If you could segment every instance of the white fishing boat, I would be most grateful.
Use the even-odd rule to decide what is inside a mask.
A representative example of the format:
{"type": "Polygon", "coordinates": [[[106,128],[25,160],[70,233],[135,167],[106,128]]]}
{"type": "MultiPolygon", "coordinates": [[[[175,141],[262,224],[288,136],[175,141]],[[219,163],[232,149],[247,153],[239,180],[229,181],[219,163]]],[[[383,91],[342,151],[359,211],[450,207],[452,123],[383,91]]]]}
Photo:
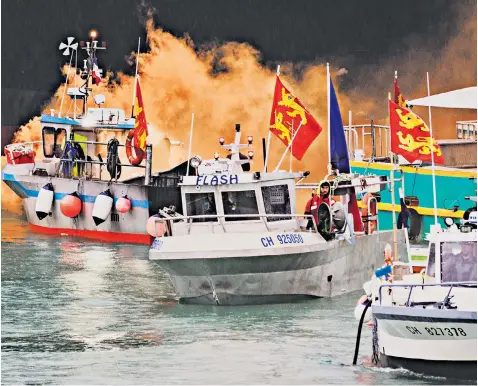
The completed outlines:
{"type": "Polygon", "coordinates": [[[459,379],[477,380],[477,250],[476,211],[460,224],[454,224],[452,217],[446,219],[447,229],[442,231],[438,226],[430,233],[426,268],[419,274],[410,274],[402,269],[404,265],[386,266],[377,271],[371,280],[364,285],[367,299],[360,300],[355,313],[356,317],[366,322],[373,317],[373,361],[386,367],[401,368],[428,375],[459,379]],[[371,301],[371,312],[367,308],[371,301]]]}
{"type": "MultiPolygon", "coordinates": [[[[346,213],[345,206],[338,202],[330,208],[322,203],[318,209],[319,225],[318,229],[311,215],[298,214],[296,208],[296,183],[308,176],[308,172],[297,173],[282,171],[267,172],[249,171],[252,153],[247,157],[240,157],[239,150],[252,143],[252,137],[248,137],[249,144],[240,145],[240,126],[236,125],[235,142],[224,146],[224,139],[219,139],[222,146],[232,152],[230,158],[220,158],[217,152],[214,159],[201,161],[200,157],[194,157],[190,165],[196,169],[196,176],[183,176],[180,183],[183,213],[163,210],[157,220],[157,237],[150,248],[149,259],[157,263],[169,276],[181,302],[226,305],[280,302],[313,297],[330,297],[359,289],[371,270],[382,264],[384,244],[393,243],[393,231],[373,231],[368,234],[354,231],[352,215],[346,213]]],[[[345,203],[349,195],[364,192],[376,193],[388,187],[388,177],[349,175],[330,176],[331,195],[340,196],[345,203]]],[[[403,229],[397,235],[398,251],[406,257],[406,233],[403,229]]]]}
{"type": "Polygon", "coordinates": [[[178,183],[179,175],[185,175],[187,162],[161,173],[152,173],[153,145],[146,142],[147,125],[139,83],[136,79],[134,100],[136,108],[132,117],[128,117],[125,111],[117,106],[117,101],[107,101],[104,95],[96,91],[101,81],[97,55],[106,48],[97,38],[97,31],[90,31],[89,41],[77,43],[71,36],[59,48],[71,58],[61,105],[67,106],[68,102],[63,103],[64,98],[72,100],[68,111],[52,111],[40,117],[41,141],[9,144],[5,147],[6,163],[2,171],[2,179],[9,188],[21,198],[30,229],[35,232],[91,238],[107,242],[124,242],[150,245],[152,240],[147,231],[148,218],[164,206],[174,205],[180,207],[178,183]],[[72,63],[77,62],[78,50],[85,54],[82,67],[73,68],[72,63]],[[138,172],[125,178],[125,169],[130,167],[138,172]],[[69,74],[75,70],[79,73],[82,84],[76,87],[77,76],[69,74]]]}

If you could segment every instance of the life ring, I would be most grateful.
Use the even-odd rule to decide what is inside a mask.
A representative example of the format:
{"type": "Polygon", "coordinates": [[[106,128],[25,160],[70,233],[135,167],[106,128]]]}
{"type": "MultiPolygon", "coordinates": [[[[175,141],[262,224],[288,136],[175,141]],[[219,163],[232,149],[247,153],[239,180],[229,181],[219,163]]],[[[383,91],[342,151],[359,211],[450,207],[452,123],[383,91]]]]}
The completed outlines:
{"type": "Polygon", "coordinates": [[[409,232],[409,238],[418,238],[420,235],[422,227],[422,216],[420,216],[416,210],[412,208],[409,208],[410,223],[409,232]]]}
{"type": "Polygon", "coordinates": [[[374,196],[368,191],[362,198],[361,202],[364,205],[361,211],[362,221],[364,225],[364,230],[365,234],[368,234],[370,228],[370,234],[372,234],[376,228],[377,222],[376,216],[377,214],[377,202],[374,196]],[[370,213],[368,208],[370,202],[370,213]],[[369,201],[373,198],[371,202],[369,201]],[[375,219],[370,219],[373,217],[375,219]]]}
{"type": "Polygon", "coordinates": [[[141,163],[145,156],[145,151],[139,147],[139,141],[140,143],[139,137],[139,133],[135,130],[131,130],[128,134],[125,144],[126,150],[126,154],[131,165],[137,166],[141,163]],[[135,155],[133,157],[133,147],[135,155]]]}

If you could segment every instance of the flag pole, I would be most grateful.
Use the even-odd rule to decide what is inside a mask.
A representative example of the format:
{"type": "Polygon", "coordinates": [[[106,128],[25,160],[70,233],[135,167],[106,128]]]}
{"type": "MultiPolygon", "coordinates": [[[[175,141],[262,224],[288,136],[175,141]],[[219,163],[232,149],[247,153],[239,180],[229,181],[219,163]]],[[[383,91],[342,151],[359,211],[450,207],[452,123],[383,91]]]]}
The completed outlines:
{"type": "Polygon", "coordinates": [[[331,144],[330,136],[331,132],[330,127],[331,118],[330,120],[330,72],[329,65],[328,61],[326,66],[327,70],[327,74],[326,78],[327,84],[327,120],[328,124],[327,128],[328,132],[328,158],[329,156],[328,173],[329,175],[332,174],[331,151],[330,142],[331,144]]]}
{"type": "Polygon", "coordinates": [[[193,130],[194,122],[194,113],[193,111],[192,116],[190,131],[189,147],[188,152],[187,167],[186,176],[190,175],[189,174],[189,171],[191,155],[192,145],[193,130]]]}
{"type": "Polygon", "coordinates": [[[302,126],[302,119],[301,122],[299,125],[297,130],[294,134],[291,140],[281,158],[279,162],[274,170],[274,172],[277,172],[284,159],[292,144],[299,131],[302,126]]]}
{"type": "Polygon", "coordinates": [[[267,144],[266,157],[265,159],[263,173],[266,173],[267,171],[267,166],[269,154],[270,148],[271,136],[271,132],[269,128],[268,133],[267,144]]]}
{"type": "MultiPolygon", "coordinates": [[[[264,173],[267,172],[267,166],[269,158],[270,150],[271,135],[271,131],[269,127],[268,132],[267,147],[265,163],[264,162],[264,167],[263,171],[264,173]]],[[[280,73],[280,65],[277,65],[277,69],[276,76],[279,77],[280,73]]],[[[275,112],[274,113],[275,115],[275,112]]]]}
{"type": "Polygon", "coordinates": [[[76,113],[77,93],[76,95],[77,89],[77,72],[76,72],[78,68],[78,60],[77,49],[75,49],[75,71],[74,86],[75,90],[74,107],[74,114],[73,116],[76,121],[76,117],[77,119],[76,113]]]}
{"type": "MultiPolygon", "coordinates": [[[[434,213],[435,225],[439,224],[438,223],[437,216],[436,189],[435,170],[434,153],[433,147],[434,149],[433,143],[434,139],[432,126],[431,107],[429,103],[428,110],[429,117],[430,141],[430,146],[432,165],[432,179],[433,193],[434,209],[434,213]]],[[[429,74],[427,71],[427,87],[428,97],[430,97],[430,89],[429,74]]]]}
{"type": "MultiPolygon", "coordinates": [[[[291,143],[290,153],[290,157],[289,164],[290,162],[289,172],[292,172],[292,161],[293,163],[292,154],[292,148],[293,144],[291,143]]],[[[294,134],[294,120],[292,120],[292,128],[291,126],[292,137],[294,134]]]]}
{"type": "Polygon", "coordinates": [[[132,111],[131,116],[134,117],[134,109],[136,93],[136,85],[138,73],[138,65],[140,46],[140,36],[138,39],[138,46],[136,59],[135,78],[134,84],[133,87],[132,109],[132,111]]]}
{"type": "MultiPolygon", "coordinates": [[[[390,174],[391,176],[391,190],[392,212],[392,221],[393,237],[394,251],[393,249],[394,255],[394,260],[398,260],[397,234],[396,214],[395,205],[395,169],[394,154],[391,150],[390,153],[392,166],[390,174]]],[[[390,150],[392,149],[391,136],[390,112],[389,113],[390,138],[390,150]]],[[[388,100],[391,101],[391,94],[389,91],[388,96],[388,100]]]]}
{"type": "MultiPolygon", "coordinates": [[[[72,50],[72,52],[69,63],[68,68],[67,74],[65,80],[65,84],[61,101],[60,105],[60,109],[58,115],[58,117],[61,117],[62,111],[63,102],[64,100],[68,84],[69,76],[71,68],[72,61],[75,50],[72,50]]],[[[75,80],[76,78],[76,72],[75,74],[75,80]]]]}

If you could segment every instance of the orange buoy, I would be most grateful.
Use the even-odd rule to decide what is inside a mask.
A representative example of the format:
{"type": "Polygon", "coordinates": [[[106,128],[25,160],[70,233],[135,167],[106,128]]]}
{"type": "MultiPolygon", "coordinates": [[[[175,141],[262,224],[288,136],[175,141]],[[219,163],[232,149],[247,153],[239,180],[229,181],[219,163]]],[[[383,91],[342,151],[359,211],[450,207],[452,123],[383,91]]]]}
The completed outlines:
{"type": "Polygon", "coordinates": [[[67,217],[73,218],[79,215],[82,208],[82,204],[81,200],[76,192],[69,194],[65,195],[60,202],[60,209],[63,215],[67,217]]]}
{"type": "Polygon", "coordinates": [[[146,227],[147,229],[148,234],[152,236],[153,237],[159,237],[163,236],[166,232],[166,224],[163,222],[157,221],[156,223],[156,220],[162,218],[157,214],[155,214],[148,219],[146,227]]]}
{"type": "Polygon", "coordinates": [[[120,213],[127,213],[131,208],[131,200],[125,195],[117,200],[115,206],[116,210],[120,213]]]}

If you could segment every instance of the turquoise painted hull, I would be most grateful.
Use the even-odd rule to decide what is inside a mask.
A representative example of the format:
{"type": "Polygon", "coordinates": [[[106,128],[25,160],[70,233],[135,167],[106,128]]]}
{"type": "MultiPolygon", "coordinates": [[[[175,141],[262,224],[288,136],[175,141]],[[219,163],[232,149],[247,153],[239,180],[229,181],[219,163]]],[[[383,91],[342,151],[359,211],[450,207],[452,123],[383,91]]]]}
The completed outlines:
{"type": "MultiPolygon", "coordinates": [[[[445,215],[442,210],[453,211],[456,205],[459,211],[464,211],[475,206],[475,202],[464,198],[468,196],[476,196],[476,180],[470,179],[470,175],[476,177],[476,171],[469,171],[461,170],[460,173],[456,173],[457,169],[452,169],[456,172],[446,175],[447,172],[442,170],[436,174],[436,200],[438,210],[442,212],[438,217],[440,225],[444,226],[443,218],[449,216],[451,212],[445,215]]],[[[430,231],[430,226],[435,223],[433,212],[434,205],[433,198],[433,183],[431,174],[424,174],[415,172],[416,169],[406,167],[403,174],[403,179],[405,190],[405,196],[413,196],[417,197],[419,202],[417,210],[420,214],[422,223],[421,232],[422,236],[430,231]]],[[[351,170],[353,173],[382,175],[390,176],[390,170],[380,170],[380,168],[374,168],[374,164],[370,164],[367,169],[364,163],[364,167],[352,165],[351,170]]],[[[392,212],[385,210],[379,210],[379,225],[380,229],[385,230],[392,228],[392,212]]],[[[392,204],[392,198],[391,189],[380,192],[381,196],[381,203],[392,204]]],[[[400,183],[395,183],[395,203],[399,206],[399,193],[400,183]]],[[[396,179],[401,178],[401,172],[398,170],[393,173],[396,179]]],[[[398,211],[396,215],[398,218],[398,211]]]]}

